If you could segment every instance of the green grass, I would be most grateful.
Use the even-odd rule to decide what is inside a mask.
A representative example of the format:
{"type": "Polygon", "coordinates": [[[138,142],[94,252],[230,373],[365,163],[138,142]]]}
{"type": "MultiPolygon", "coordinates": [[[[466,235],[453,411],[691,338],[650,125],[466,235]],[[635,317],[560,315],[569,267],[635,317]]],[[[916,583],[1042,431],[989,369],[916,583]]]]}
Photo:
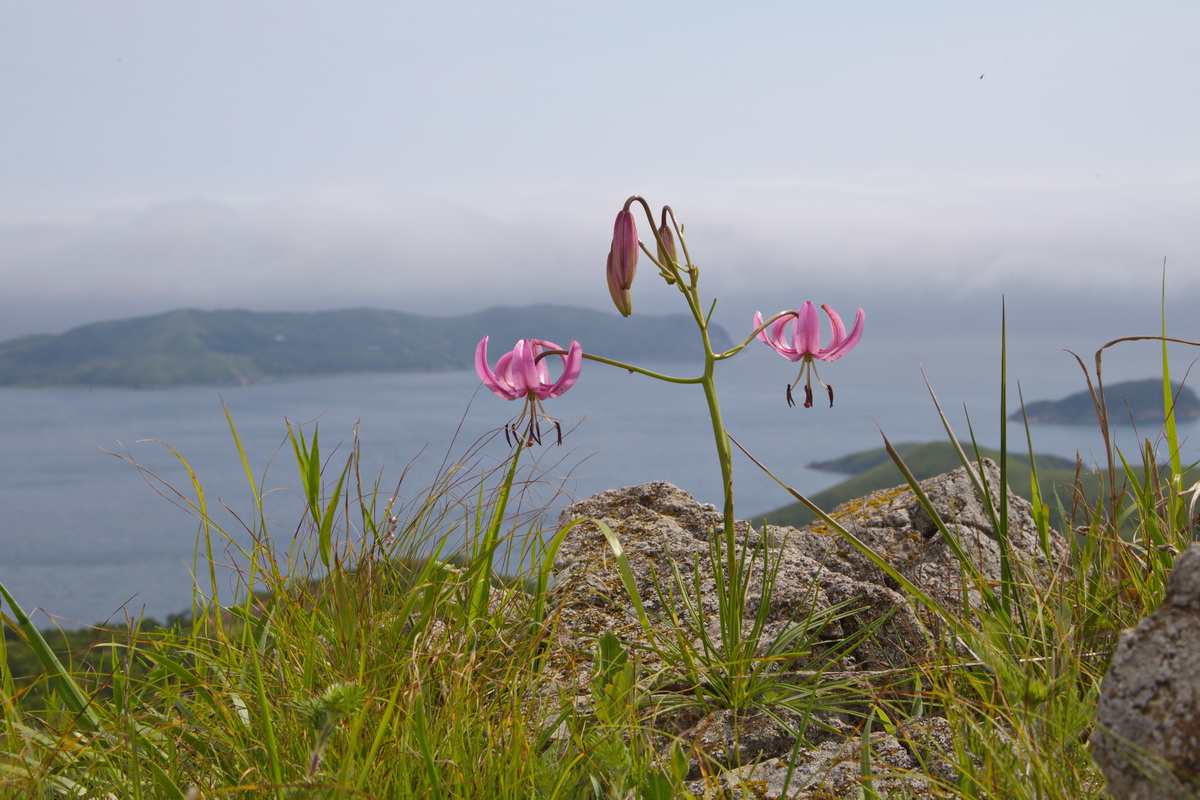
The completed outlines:
{"type": "MultiPolygon", "coordinates": [[[[744,708],[835,706],[860,709],[860,741],[870,742],[872,730],[894,732],[913,714],[941,715],[951,727],[956,781],[939,780],[925,796],[950,798],[1102,798],[1104,784],[1088,753],[1097,692],[1118,633],[1160,604],[1173,557],[1193,540],[1187,464],[1160,466],[1148,452],[1113,455],[1115,474],[1072,492],[1076,478],[1038,469],[1038,504],[1056,505],[1071,549],[1066,568],[1040,589],[1012,576],[974,618],[956,617],[909,585],[913,601],[936,613],[953,634],[930,659],[899,675],[848,685],[830,680],[792,686],[771,668],[795,653],[754,650],[754,630],[738,641],[737,664],[723,663],[720,637],[695,626],[685,579],[672,611],[678,628],[662,617],[642,621],[657,632],[658,654],[705,691],[663,699],[633,648],[611,636],[596,641],[597,665],[582,707],[572,689],[547,682],[548,647],[559,613],[547,591],[558,530],[540,528],[538,514],[520,502],[535,473],[502,464],[486,472],[471,458],[450,466],[424,493],[401,507],[358,473],[358,445],[337,464],[321,454],[316,433],[292,432],[308,518],[298,531],[272,531],[264,515],[244,517],[253,537],[232,577],[216,565],[234,539],[208,514],[201,485],[180,493],[201,519],[195,611],[164,625],[133,621],[123,628],[61,634],[36,631],[14,598],[4,597],[5,646],[0,662],[0,798],[504,798],[683,797],[689,755],[654,723],[665,704],[744,708]],[[496,573],[507,562],[532,565],[505,579],[496,573]]],[[[944,468],[949,445],[909,450],[857,477],[888,470],[894,485],[903,463],[913,479],[944,468]]],[[[885,774],[867,753],[861,758],[861,797],[879,796],[885,774]]],[[[988,455],[1003,460],[1016,489],[1035,485],[1028,467],[999,452],[988,455]]],[[[255,499],[263,483],[245,466],[255,499]]],[[[1170,427],[1162,439],[1178,453],[1170,427]]]]}

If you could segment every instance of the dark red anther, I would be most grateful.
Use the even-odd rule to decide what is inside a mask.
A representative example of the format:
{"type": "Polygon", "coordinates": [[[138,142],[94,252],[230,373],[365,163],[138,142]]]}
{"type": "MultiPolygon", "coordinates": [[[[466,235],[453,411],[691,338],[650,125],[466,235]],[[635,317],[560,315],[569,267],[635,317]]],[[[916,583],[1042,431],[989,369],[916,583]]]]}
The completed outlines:
{"type": "Polygon", "coordinates": [[[828,393],[829,399],[830,408],[832,408],[834,404],[834,393],[832,385],[827,385],[826,388],[828,393]]]}
{"type": "Polygon", "coordinates": [[[792,394],[792,385],[788,384],[786,388],[786,398],[788,407],[794,407],[795,403],[792,394]]]}
{"type": "Polygon", "coordinates": [[[804,408],[811,408],[813,405],[813,394],[812,390],[811,385],[806,384],[805,391],[805,397],[804,408]]]}

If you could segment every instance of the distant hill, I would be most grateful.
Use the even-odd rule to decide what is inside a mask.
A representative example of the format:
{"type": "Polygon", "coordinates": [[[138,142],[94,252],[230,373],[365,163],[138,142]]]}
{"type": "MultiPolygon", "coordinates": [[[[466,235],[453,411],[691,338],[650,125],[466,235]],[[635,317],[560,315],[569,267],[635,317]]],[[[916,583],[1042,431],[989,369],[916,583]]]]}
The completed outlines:
{"type": "MultiPolygon", "coordinates": [[[[227,385],[309,375],[360,372],[442,371],[472,368],[475,346],[484,335],[490,335],[489,356],[493,361],[521,338],[535,336],[566,345],[575,338],[589,351],[619,360],[688,360],[697,358],[698,336],[691,317],[682,315],[654,316],[641,314],[625,319],[610,313],[563,306],[541,305],[518,308],[500,307],[457,317],[435,317],[367,308],[314,312],[257,312],[242,310],[205,311],[181,309],[154,316],[90,324],[56,335],[34,335],[0,342],[0,386],[93,386],[146,388],[196,384],[227,385]]],[[[733,345],[725,331],[714,325],[711,331],[714,347],[725,350],[733,345]]]]}
{"type": "MultiPolygon", "coordinates": [[[[928,443],[902,443],[892,445],[913,469],[924,472],[933,470],[932,475],[960,466],[957,462],[957,455],[948,441],[928,443]]],[[[851,475],[859,475],[882,465],[890,466],[894,463],[884,447],[880,447],[850,454],[834,459],[810,462],[808,468],[827,472],[851,475]]],[[[1040,469],[1075,470],[1075,460],[1049,455],[1041,455],[1037,457],[1040,469]]],[[[998,461],[998,453],[984,448],[983,454],[998,461]]],[[[1021,454],[1011,457],[1024,463],[1028,460],[1027,455],[1021,454]]],[[[969,442],[962,444],[964,451],[972,453],[972,446],[969,442]]]]}
{"type": "MultiPolygon", "coordinates": [[[[1164,422],[1162,379],[1147,379],[1113,384],[1105,387],[1104,394],[1110,422],[1118,424],[1133,422],[1160,425],[1164,422]]],[[[1091,392],[1083,391],[1059,400],[1047,400],[1030,403],[1025,406],[1025,412],[1030,422],[1058,424],[1095,424],[1097,420],[1091,392]]],[[[1174,411],[1177,420],[1188,420],[1200,417],[1200,398],[1189,388],[1173,383],[1173,393],[1177,398],[1174,411]]],[[[1010,415],[1010,419],[1021,421],[1022,415],[1019,410],[1010,415]]]]}
{"type": "MultiPolygon", "coordinates": [[[[809,467],[836,472],[847,472],[855,476],[808,498],[827,512],[844,502],[864,496],[871,492],[904,483],[904,478],[883,447],[847,455],[842,458],[809,467]]],[[[911,443],[895,446],[905,463],[920,481],[962,466],[957,453],[949,440],[926,443],[911,443]]],[[[1044,497],[1054,497],[1054,487],[1072,483],[1075,475],[1075,461],[1055,456],[1037,455],[1040,490],[1044,497]]],[[[1010,454],[1008,461],[1008,480],[1010,488],[1019,495],[1029,499],[1032,485],[1028,454],[1010,454]]],[[[774,524],[800,526],[812,521],[816,516],[799,502],[757,516],[774,524]]],[[[1000,452],[980,447],[981,455],[998,461],[1000,452]]],[[[963,448],[970,457],[974,452],[969,442],[963,448]]]]}

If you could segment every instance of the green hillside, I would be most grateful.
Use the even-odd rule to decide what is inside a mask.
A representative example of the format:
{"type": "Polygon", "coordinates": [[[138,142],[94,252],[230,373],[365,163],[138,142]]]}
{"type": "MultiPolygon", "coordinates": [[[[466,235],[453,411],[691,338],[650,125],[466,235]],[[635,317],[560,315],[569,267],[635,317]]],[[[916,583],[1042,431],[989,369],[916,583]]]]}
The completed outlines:
{"type": "MultiPolygon", "coordinates": [[[[521,338],[536,336],[565,345],[575,338],[589,351],[622,360],[684,360],[696,357],[695,327],[690,317],[638,315],[627,320],[610,313],[560,306],[543,305],[519,308],[500,307],[458,317],[433,317],[376,309],[356,309],[315,312],[255,312],[243,310],[204,311],[184,309],[153,316],[86,325],[58,335],[28,336],[0,343],[0,386],[61,386],[76,385],[143,388],[195,384],[245,384],[266,379],[353,372],[441,371],[471,368],[476,343],[485,335],[491,336],[490,358],[496,358],[521,338]]],[[[731,347],[727,333],[713,326],[714,347],[731,347]]]]}
{"type": "MultiPolygon", "coordinates": [[[[861,451],[833,459],[808,463],[808,468],[819,470],[850,475],[858,475],[881,465],[891,465],[892,461],[885,448],[881,447],[869,450],[861,451]]],[[[905,459],[908,464],[910,459],[919,460],[931,459],[939,463],[952,450],[946,442],[945,452],[939,443],[928,444],[918,443],[902,443],[892,445],[905,459]]],[[[1075,465],[1074,461],[1056,456],[1040,456],[1038,460],[1039,470],[1051,469],[1074,470],[1075,465]]],[[[996,458],[994,451],[984,451],[989,457],[996,458]]],[[[1027,460],[1027,456],[1019,454],[1016,458],[1027,460]]],[[[948,469],[959,465],[956,463],[948,469]]]]}
{"type": "MultiPolygon", "coordinates": [[[[831,471],[849,471],[828,466],[840,464],[860,470],[854,476],[809,498],[824,510],[831,510],[838,505],[877,490],[903,484],[904,478],[883,447],[859,452],[831,462],[822,462],[819,468],[831,471]]],[[[918,444],[912,443],[896,446],[905,463],[920,481],[962,466],[950,441],[918,444]]],[[[1051,498],[1056,487],[1073,485],[1075,478],[1075,464],[1071,460],[1053,456],[1037,456],[1039,489],[1044,497],[1051,498]]],[[[1031,473],[1028,456],[1024,454],[1010,454],[1008,461],[1008,483],[1015,493],[1027,499],[1031,496],[1031,473]]],[[[813,520],[815,516],[799,502],[773,510],[762,516],[770,523],[800,527],[813,520]]],[[[981,447],[981,455],[999,461],[999,452],[981,447]]],[[[968,444],[964,449],[969,455],[973,452],[968,444]]]]}

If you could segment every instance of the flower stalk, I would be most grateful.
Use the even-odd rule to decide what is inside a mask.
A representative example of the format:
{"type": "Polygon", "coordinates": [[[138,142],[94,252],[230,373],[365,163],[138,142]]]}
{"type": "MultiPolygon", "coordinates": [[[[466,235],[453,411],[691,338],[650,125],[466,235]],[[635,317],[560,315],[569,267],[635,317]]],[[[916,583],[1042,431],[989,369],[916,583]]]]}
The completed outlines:
{"type": "Polygon", "coordinates": [[[793,362],[801,361],[799,376],[786,389],[788,405],[794,405],[792,391],[804,381],[806,408],[813,406],[813,378],[826,389],[832,407],[834,390],[818,376],[815,361],[834,361],[855,347],[863,335],[864,311],[858,309],[853,329],[848,334],[839,316],[827,305],[822,307],[828,316],[832,332],[828,347],[821,348],[817,307],[808,301],[797,310],[784,310],[765,320],[756,312],[753,331],[737,346],[720,353],[713,350],[709,324],[716,301],[703,305],[698,288],[700,270],[692,260],[680,225],[670,206],[664,206],[657,221],[646,199],[636,195],[628,198],[616,218],[606,265],[606,280],[615,307],[624,317],[632,314],[631,288],[640,256],[646,257],[657,267],[661,278],[681,293],[697,326],[703,359],[701,373],[693,377],[670,376],[582,351],[576,341],[566,350],[545,340],[521,340],[512,352],[500,358],[493,373],[486,364],[486,336],[477,348],[476,367],[486,387],[508,400],[527,398],[526,410],[505,430],[508,437],[528,414],[530,421],[522,439],[529,444],[542,441],[538,419],[547,420],[540,401],[563,394],[577,380],[582,359],[595,361],[672,383],[701,385],[708,408],[721,479],[723,499],[723,524],[719,548],[725,564],[717,586],[722,597],[721,632],[726,658],[732,662],[755,655],[744,651],[741,626],[745,608],[745,560],[739,557],[735,533],[734,489],[731,444],[722,415],[715,377],[716,362],[732,357],[757,338],[793,362]],[[640,206],[655,237],[652,248],[638,238],[635,213],[640,206]],[[551,383],[543,359],[556,355],[563,360],[562,378],[551,383]]]}

